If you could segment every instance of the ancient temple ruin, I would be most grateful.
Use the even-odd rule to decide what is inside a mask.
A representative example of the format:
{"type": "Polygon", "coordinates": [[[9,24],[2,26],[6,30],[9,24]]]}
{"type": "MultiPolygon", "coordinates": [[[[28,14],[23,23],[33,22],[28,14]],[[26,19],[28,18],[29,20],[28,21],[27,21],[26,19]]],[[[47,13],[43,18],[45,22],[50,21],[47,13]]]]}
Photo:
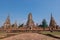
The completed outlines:
{"type": "MultiPolygon", "coordinates": [[[[10,32],[32,32],[30,31],[35,32],[44,31],[42,27],[37,25],[35,25],[32,15],[31,11],[28,15],[28,18],[25,26],[23,23],[20,27],[18,27],[17,22],[16,20],[15,22],[12,26],[10,19],[10,18],[9,14],[6,20],[3,25],[3,28],[0,28],[1,32],[3,29],[3,31],[10,32]]],[[[60,29],[59,25],[58,27],[57,25],[51,13],[51,17],[49,26],[45,28],[45,31],[56,30],[54,31],[59,31],[60,29]]]]}

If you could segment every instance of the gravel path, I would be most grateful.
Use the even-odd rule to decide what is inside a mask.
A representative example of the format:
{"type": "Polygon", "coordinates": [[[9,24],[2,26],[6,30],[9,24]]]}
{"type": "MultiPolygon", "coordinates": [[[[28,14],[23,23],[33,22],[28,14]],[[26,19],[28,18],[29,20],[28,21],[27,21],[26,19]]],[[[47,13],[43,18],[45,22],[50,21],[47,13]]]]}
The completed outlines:
{"type": "Polygon", "coordinates": [[[3,40],[60,40],[58,39],[57,39],[50,37],[40,34],[34,33],[24,33],[14,36],[2,39],[3,40]]]}

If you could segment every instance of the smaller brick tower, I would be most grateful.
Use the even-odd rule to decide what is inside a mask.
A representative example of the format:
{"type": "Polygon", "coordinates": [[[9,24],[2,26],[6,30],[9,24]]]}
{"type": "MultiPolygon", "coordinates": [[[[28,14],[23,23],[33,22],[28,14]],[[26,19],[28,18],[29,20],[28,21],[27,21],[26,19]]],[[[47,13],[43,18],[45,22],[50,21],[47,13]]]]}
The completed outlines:
{"type": "Polygon", "coordinates": [[[7,28],[11,28],[10,18],[9,14],[4,24],[4,28],[7,29],[7,28]]]}
{"type": "Polygon", "coordinates": [[[50,25],[49,23],[50,30],[55,30],[56,28],[56,23],[51,13],[50,25]]]}

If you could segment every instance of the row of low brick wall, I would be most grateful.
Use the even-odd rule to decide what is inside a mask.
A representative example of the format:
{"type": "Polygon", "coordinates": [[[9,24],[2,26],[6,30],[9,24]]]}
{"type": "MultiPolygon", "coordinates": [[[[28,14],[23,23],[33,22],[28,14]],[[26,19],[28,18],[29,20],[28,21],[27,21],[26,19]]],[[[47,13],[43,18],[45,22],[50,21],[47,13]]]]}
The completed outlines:
{"type": "MultiPolygon", "coordinates": [[[[34,32],[45,31],[50,31],[50,28],[48,26],[47,28],[35,27],[29,28],[23,27],[19,28],[10,28],[6,29],[0,28],[0,31],[4,31],[11,32],[34,32]]],[[[59,29],[55,29],[52,31],[60,31],[60,27],[59,29]]]]}

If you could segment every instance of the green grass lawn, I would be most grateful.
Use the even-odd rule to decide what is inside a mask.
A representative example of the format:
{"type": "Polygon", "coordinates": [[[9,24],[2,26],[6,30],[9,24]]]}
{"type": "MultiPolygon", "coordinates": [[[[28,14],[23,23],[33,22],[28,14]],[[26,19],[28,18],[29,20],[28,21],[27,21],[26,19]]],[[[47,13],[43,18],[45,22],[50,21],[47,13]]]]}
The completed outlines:
{"type": "Polygon", "coordinates": [[[60,36],[60,32],[54,31],[55,32],[45,31],[40,32],[43,34],[47,34],[58,35],[60,36]]]}
{"type": "Polygon", "coordinates": [[[12,33],[0,32],[0,39],[1,39],[12,36],[19,34],[20,33],[12,33]]]}
{"type": "Polygon", "coordinates": [[[56,35],[60,35],[60,32],[52,32],[54,33],[50,33],[56,35]]]}

